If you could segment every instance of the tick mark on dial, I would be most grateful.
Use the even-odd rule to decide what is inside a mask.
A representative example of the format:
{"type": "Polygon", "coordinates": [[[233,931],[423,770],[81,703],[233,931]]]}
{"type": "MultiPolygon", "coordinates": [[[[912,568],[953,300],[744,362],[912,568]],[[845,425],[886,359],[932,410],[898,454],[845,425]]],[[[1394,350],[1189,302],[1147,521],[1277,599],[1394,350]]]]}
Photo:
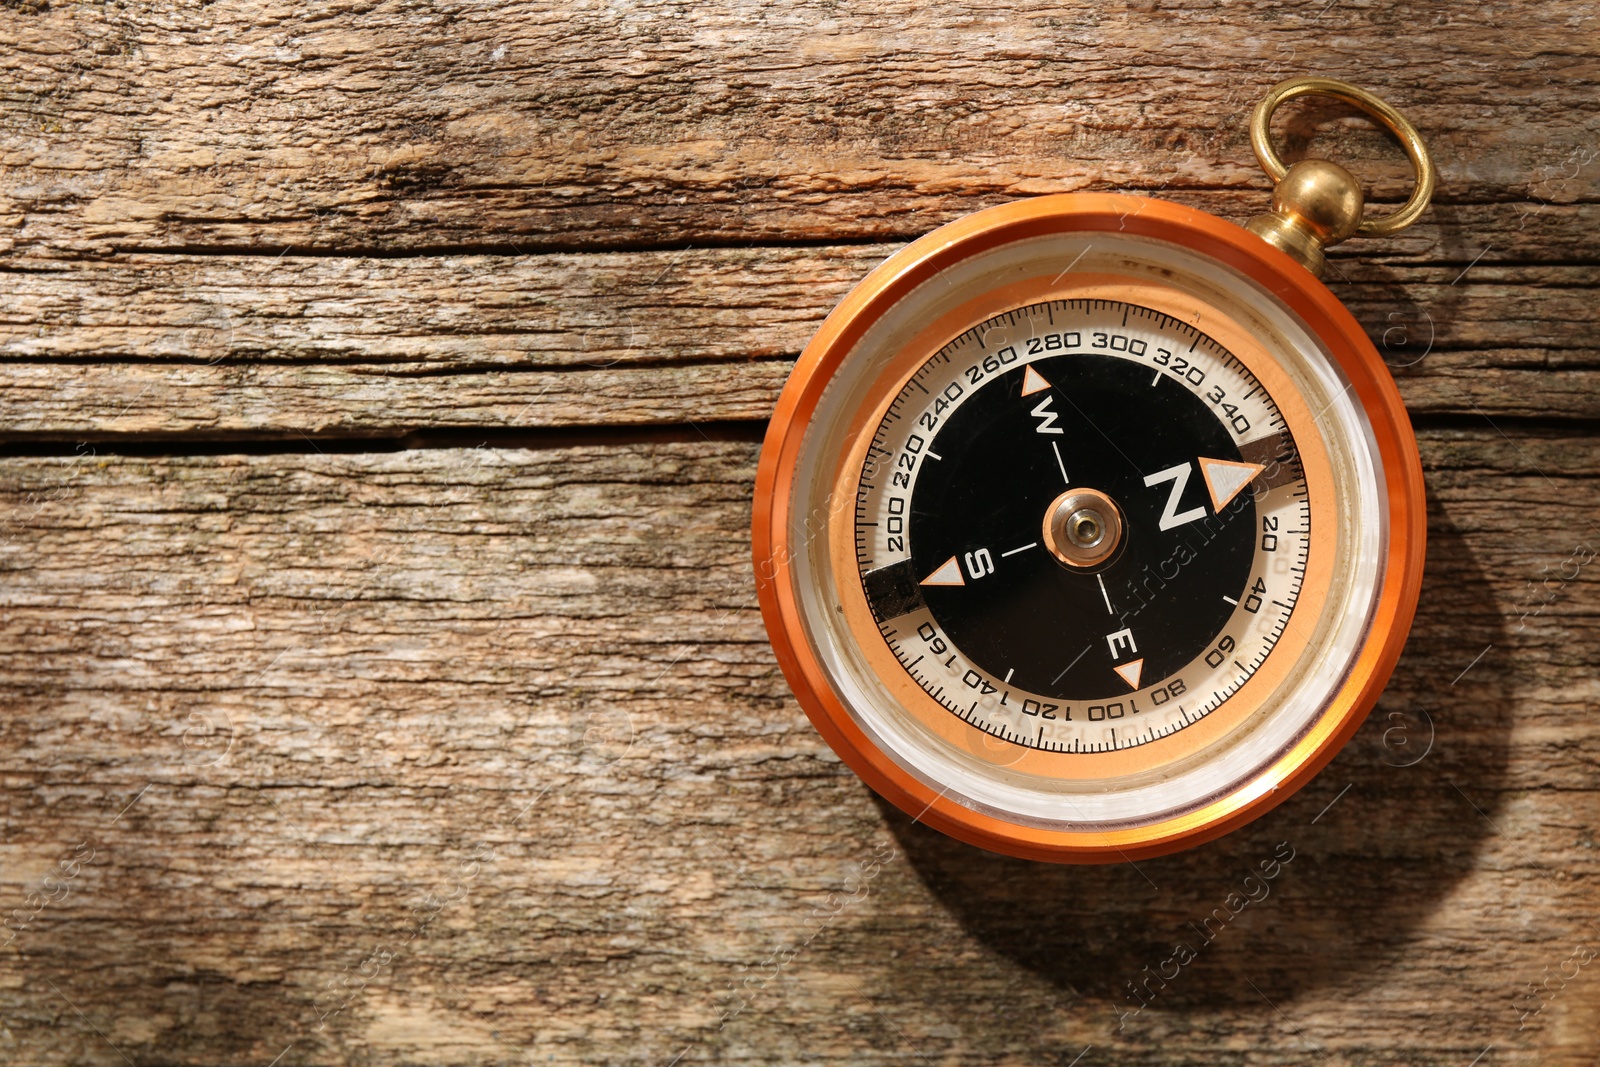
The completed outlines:
{"type": "Polygon", "coordinates": [[[1102,574],[1096,574],[1096,578],[1109,615],[1115,613],[1111,603],[1103,578],[1102,574]]]}
{"type": "Polygon", "coordinates": [[[1064,464],[1057,442],[1052,441],[1051,446],[1054,453],[1057,465],[1063,479],[1063,484],[1070,485],[1070,481],[1065,470],[1064,464]]]}
{"type": "Polygon", "coordinates": [[[1029,544],[1001,553],[1001,558],[1005,558],[1010,556],[1015,555],[1033,548],[1038,547],[1038,542],[1031,542],[1029,544]]]}
{"type": "Polygon", "coordinates": [[[1237,606],[1238,602],[1237,600],[1231,597],[1225,595],[1221,598],[1226,602],[1230,604],[1230,605],[1237,606]]]}

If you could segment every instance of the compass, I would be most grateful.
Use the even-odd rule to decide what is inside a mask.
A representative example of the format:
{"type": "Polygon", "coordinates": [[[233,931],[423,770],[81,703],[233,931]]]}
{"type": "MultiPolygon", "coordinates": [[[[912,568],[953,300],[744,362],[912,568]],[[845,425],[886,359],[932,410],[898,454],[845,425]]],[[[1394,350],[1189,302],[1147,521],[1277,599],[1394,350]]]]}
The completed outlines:
{"type": "Polygon", "coordinates": [[[1271,212],[1242,226],[1160,199],[1102,194],[1050,195],[984,210],[938,229],[889,258],[843,300],[804,351],[781,397],[762,452],[754,511],[755,566],[764,619],[785,676],[819,732],[869,785],[916,819],[984,848],[1036,859],[1104,863],[1195,846],[1263,813],[1311,778],[1353,734],[1381,692],[1403,645],[1417,601],[1424,554],[1424,498],[1416,440],[1389,372],[1354,319],[1318,280],[1325,246],[1354,235],[1385,236],[1416,220],[1433,192],[1433,168],[1416,130],[1385,102],[1341,81],[1305,77],[1276,85],[1252,116],[1252,144],[1276,185],[1271,212]],[[1365,110],[1404,142],[1418,176],[1412,198],[1392,215],[1364,220],[1360,184],[1337,164],[1313,159],[1285,169],[1270,142],[1269,118],[1281,102],[1309,92],[1336,97],[1365,110]]]}

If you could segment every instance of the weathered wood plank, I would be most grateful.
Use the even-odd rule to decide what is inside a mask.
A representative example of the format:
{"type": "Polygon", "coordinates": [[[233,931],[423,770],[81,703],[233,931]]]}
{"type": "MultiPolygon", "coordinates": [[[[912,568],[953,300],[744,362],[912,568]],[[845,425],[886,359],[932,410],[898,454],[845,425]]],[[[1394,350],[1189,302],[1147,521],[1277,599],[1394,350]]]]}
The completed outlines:
{"type": "MultiPolygon", "coordinates": [[[[1350,78],[1391,96],[1426,131],[1443,173],[1442,200],[1503,205],[1501,230],[1528,237],[1518,217],[1548,202],[1593,222],[1600,45],[1583,12],[1527,7],[1449,10],[1320,2],[1181,5],[889,3],[863,13],[827,4],[632,4],[616,7],[365,0],[315,12],[258,0],[202,8],[161,0],[116,5],[16,4],[0,24],[0,80],[6,87],[0,139],[0,240],[8,247],[403,249],[909,236],[985,204],[1051,190],[1118,189],[1196,193],[1266,187],[1247,146],[1244,121],[1259,93],[1282,76],[1309,71],[1350,78]]],[[[1322,143],[1372,177],[1379,200],[1403,196],[1405,165],[1377,136],[1338,125],[1322,143]]],[[[1579,229],[1551,226],[1547,254],[1589,258],[1579,229]]],[[[1475,222],[1466,230],[1515,259],[1527,259],[1475,222]]],[[[1417,232],[1426,245],[1450,238],[1446,217],[1417,232]]],[[[1302,117],[1289,140],[1299,145],[1313,131],[1302,117]]]]}
{"type": "Polygon", "coordinates": [[[649,367],[526,371],[491,371],[450,376],[396,374],[395,366],[201,366],[146,364],[72,366],[66,373],[59,364],[14,364],[0,369],[0,442],[15,443],[44,438],[88,441],[129,434],[188,435],[196,442],[204,438],[397,437],[438,428],[503,429],[584,426],[648,426],[740,420],[756,425],[769,415],[792,364],[784,360],[649,367]]]}
{"type": "MultiPolygon", "coordinates": [[[[767,416],[793,359],[834,304],[896,245],[840,246],[816,248],[701,249],[660,252],[385,259],[139,256],[40,263],[3,275],[11,297],[0,313],[0,438],[33,434],[85,438],[134,432],[283,437],[324,434],[390,436],[439,425],[482,428],[757,420],[767,416]]],[[[1600,270],[1593,267],[1420,267],[1343,261],[1332,283],[1392,365],[1415,414],[1600,418],[1600,360],[1594,348],[1600,310],[1592,295],[1600,270]]]]}
{"type": "Polygon", "coordinates": [[[1413,641],[1379,713],[1321,780],[1268,819],[1211,847],[1133,867],[1068,870],[1005,860],[953,844],[881,809],[827,751],[785,692],[754,608],[746,526],[756,446],[737,442],[509,450],[148,458],[84,455],[0,460],[0,813],[0,903],[16,909],[81,841],[94,854],[0,954],[0,1037],[14,1062],[213,1064],[668,1062],[990,1063],[1083,1062],[1222,1064],[1331,1062],[1464,1064],[1492,1042],[1498,1064],[1590,1063],[1600,987],[1586,968],[1532,1017],[1525,987],[1593,943],[1600,742],[1593,663],[1600,588],[1591,565],[1546,589],[1531,615],[1526,582],[1564,571],[1576,544],[1600,547],[1600,449],[1592,438],[1434,431],[1423,435],[1433,536],[1428,580],[1413,641]],[[1296,851],[1267,900],[1242,914],[1135,1015],[1124,983],[1141,980],[1283,840],[1296,851]]]}
{"type": "MultiPolygon", "coordinates": [[[[0,313],[0,359],[166,360],[206,364],[249,361],[396,364],[437,371],[509,367],[589,367],[674,361],[794,357],[834,304],[900,245],[874,244],[560,255],[427,257],[404,259],[135,255],[104,260],[33,262],[3,274],[8,303],[0,313]]],[[[1346,259],[1335,263],[1328,282],[1397,363],[1420,356],[1424,349],[1593,349],[1600,316],[1589,294],[1600,285],[1598,266],[1529,266],[1419,267],[1346,259]]]]}
{"type": "Polygon", "coordinates": [[[391,364],[434,373],[502,368],[593,367],[794,356],[836,302],[897,245],[837,246],[821,248],[691,249],[663,252],[512,256],[446,256],[409,259],[134,255],[99,261],[25,261],[2,275],[8,300],[0,315],[0,358],[104,360],[169,359],[204,364],[242,362],[391,364]]]}

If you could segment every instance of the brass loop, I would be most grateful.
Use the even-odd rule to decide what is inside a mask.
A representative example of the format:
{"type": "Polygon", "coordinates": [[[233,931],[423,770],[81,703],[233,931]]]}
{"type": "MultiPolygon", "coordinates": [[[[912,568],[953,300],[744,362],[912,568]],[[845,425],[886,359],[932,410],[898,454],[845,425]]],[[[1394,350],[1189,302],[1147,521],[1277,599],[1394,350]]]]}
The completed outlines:
{"type": "Polygon", "coordinates": [[[1274,86],[1256,106],[1250,122],[1251,143],[1258,161],[1276,185],[1288,170],[1271,144],[1270,121],[1279,105],[1298,96],[1311,94],[1329,96],[1356,107],[1374,119],[1402,142],[1416,174],[1416,184],[1410,197],[1400,209],[1388,215],[1362,221],[1356,231],[1357,236],[1378,237],[1391,235],[1413,223],[1427,207],[1435,187],[1436,175],[1431,157],[1416,128],[1392,106],[1377,96],[1348,83],[1325,77],[1299,77],[1283,81],[1274,86]]]}

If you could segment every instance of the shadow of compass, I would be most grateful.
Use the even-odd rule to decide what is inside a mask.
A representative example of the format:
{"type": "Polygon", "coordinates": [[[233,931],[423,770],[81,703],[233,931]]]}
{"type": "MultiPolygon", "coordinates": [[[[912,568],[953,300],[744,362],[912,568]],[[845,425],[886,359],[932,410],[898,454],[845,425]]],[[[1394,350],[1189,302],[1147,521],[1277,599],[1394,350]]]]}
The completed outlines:
{"type": "MultiPolygon", "coordinates": [[[[880,800],[888,824],[920,878],[972,939],[1108,1013],[1139,1007],[1132,985],[1153,1012],[1260,1006],[1264,990],[1281,1006],[1313,987],[1333,985],[1381,968],[1404,948],[1413,932],[1472,870],[1505,775],[1510,713],[1508,683],[1485,646],[1505,647],[1494,598],[1468,544],[1431,496],[1429,558],[1417,621],[1389,688],[1357,736],[1312,783],[1263,818],[1216,841],[1176,855],[1107,866],[1055,866],[991,854],[946,838],[880,800]],[[1246,882],[1262,862],[1293,854],[1273,880],[1246,882]],[[1181,942],[1193,951],[1186,963],[1174,950],[1181,942]],[[1252,893],[1260,900],[1240,906],[1238,900],[1252,893]]],[[[901,991],[937,1002],[938,988],[901,991]]]]}

